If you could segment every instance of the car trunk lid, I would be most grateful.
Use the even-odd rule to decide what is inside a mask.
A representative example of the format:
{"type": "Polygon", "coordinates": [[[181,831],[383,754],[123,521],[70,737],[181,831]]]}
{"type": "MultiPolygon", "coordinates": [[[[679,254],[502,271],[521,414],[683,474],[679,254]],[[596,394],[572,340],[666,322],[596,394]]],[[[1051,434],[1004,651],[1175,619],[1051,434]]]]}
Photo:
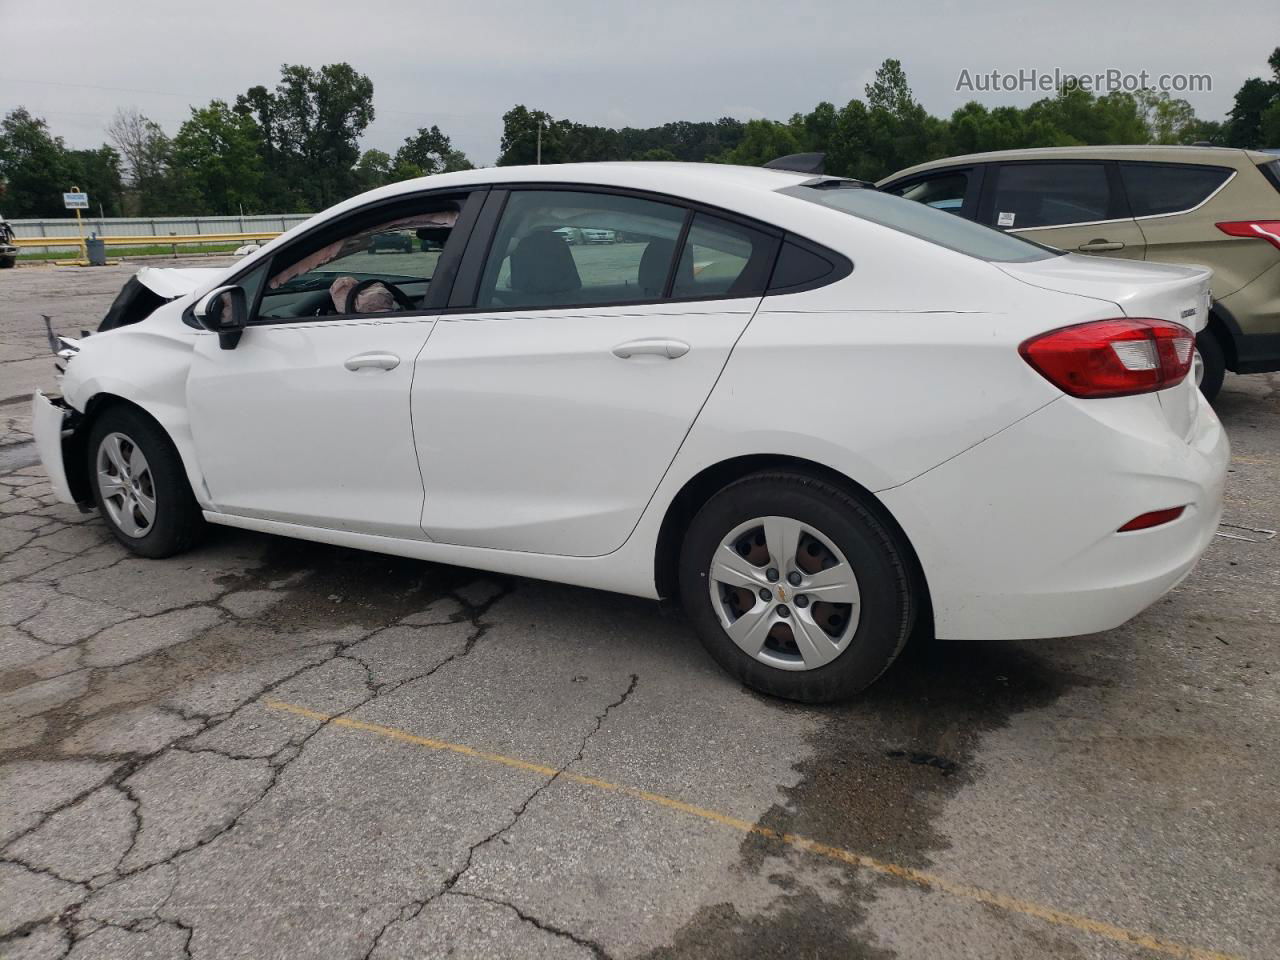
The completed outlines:
{"type": "MultiPolygon", "coordinates": [[[[1206,267],[1147,263],[1067,254],[1063,256],[1032,262],[995,264],[999,269],[1018,280],[1043,289],[1106,301],[1117,305],[1121,315],[1134,318],[1154,318],[1177,322],[1197,333],[1207,326],[1212,272],[1206,267]]],[[[1174,387],[1159,391],[1154,395],[1171,429],[1185,440],[1191,439],[1198,411],[1198,388],[1193,374],[1174,387]]]]}

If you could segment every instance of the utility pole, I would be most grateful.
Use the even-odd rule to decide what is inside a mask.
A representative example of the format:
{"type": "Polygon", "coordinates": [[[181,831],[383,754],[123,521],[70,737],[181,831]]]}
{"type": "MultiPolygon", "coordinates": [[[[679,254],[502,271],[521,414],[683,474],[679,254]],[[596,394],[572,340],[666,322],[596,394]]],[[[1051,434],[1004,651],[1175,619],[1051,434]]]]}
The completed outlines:
{"type": "Polygon", "coordinates": [[[542,126],[542,122],[540,118],[538,119],[537,134],[536,161],[537,165],[541,165],[542,126]]]}

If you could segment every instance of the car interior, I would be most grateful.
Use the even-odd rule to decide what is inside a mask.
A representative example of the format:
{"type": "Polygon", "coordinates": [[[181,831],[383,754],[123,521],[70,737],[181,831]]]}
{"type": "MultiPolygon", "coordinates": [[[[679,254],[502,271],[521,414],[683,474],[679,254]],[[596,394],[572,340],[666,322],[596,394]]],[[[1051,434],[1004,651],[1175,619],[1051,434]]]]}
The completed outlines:
{"type": "Polygon", "coordinates": [[[424,305],[434,267],[458,217],[458,201],[434,201],[428,208],[390,218],[385,214],[372,221],[362,218],[335,235],[330,231],[291,251],[286,265],[272,264],[273,273],[264,288],[257,315],[262,320],[417,310],[424,305]]]}

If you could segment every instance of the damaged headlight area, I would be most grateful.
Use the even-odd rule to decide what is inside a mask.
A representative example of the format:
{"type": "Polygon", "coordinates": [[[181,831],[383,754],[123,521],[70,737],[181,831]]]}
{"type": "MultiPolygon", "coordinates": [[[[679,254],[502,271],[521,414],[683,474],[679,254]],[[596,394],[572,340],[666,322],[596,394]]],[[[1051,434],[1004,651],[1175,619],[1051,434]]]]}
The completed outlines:
{"type": "MultiPolygon", "coordinates": [[[[78,339],[59,335],[54,332],[52,325],[52,318],[48,315],[42,315],[50,348],[56,357],[55,364],[59,378],[65,373],[67,365],[70,361],[80,350],[80,343],[78,339]]],[[[88,336],[88,331],[82,331],[82,338],[88,336]]]]}

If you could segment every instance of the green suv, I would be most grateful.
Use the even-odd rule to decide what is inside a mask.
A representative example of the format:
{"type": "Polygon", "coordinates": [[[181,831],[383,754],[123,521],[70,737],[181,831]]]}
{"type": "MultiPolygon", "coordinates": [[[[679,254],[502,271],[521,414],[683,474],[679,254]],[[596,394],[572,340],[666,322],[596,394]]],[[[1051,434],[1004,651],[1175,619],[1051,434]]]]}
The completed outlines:
{"type": "Polygon", "coordinates": [[[1225,370],[1252,373],[1280,370],[1280,159],[1275,154],[1226,148],[1178,146],[1100,146],[1012,150],[955,157],[906,168],[878,183],[879,188],[1070,252],[1162,262],[1199,264],[1212,268],[1214,303],[1208,327],[1197,338],[1203,365],[1202,390],[1211,400],[1221,386],[1225,370]]]}

